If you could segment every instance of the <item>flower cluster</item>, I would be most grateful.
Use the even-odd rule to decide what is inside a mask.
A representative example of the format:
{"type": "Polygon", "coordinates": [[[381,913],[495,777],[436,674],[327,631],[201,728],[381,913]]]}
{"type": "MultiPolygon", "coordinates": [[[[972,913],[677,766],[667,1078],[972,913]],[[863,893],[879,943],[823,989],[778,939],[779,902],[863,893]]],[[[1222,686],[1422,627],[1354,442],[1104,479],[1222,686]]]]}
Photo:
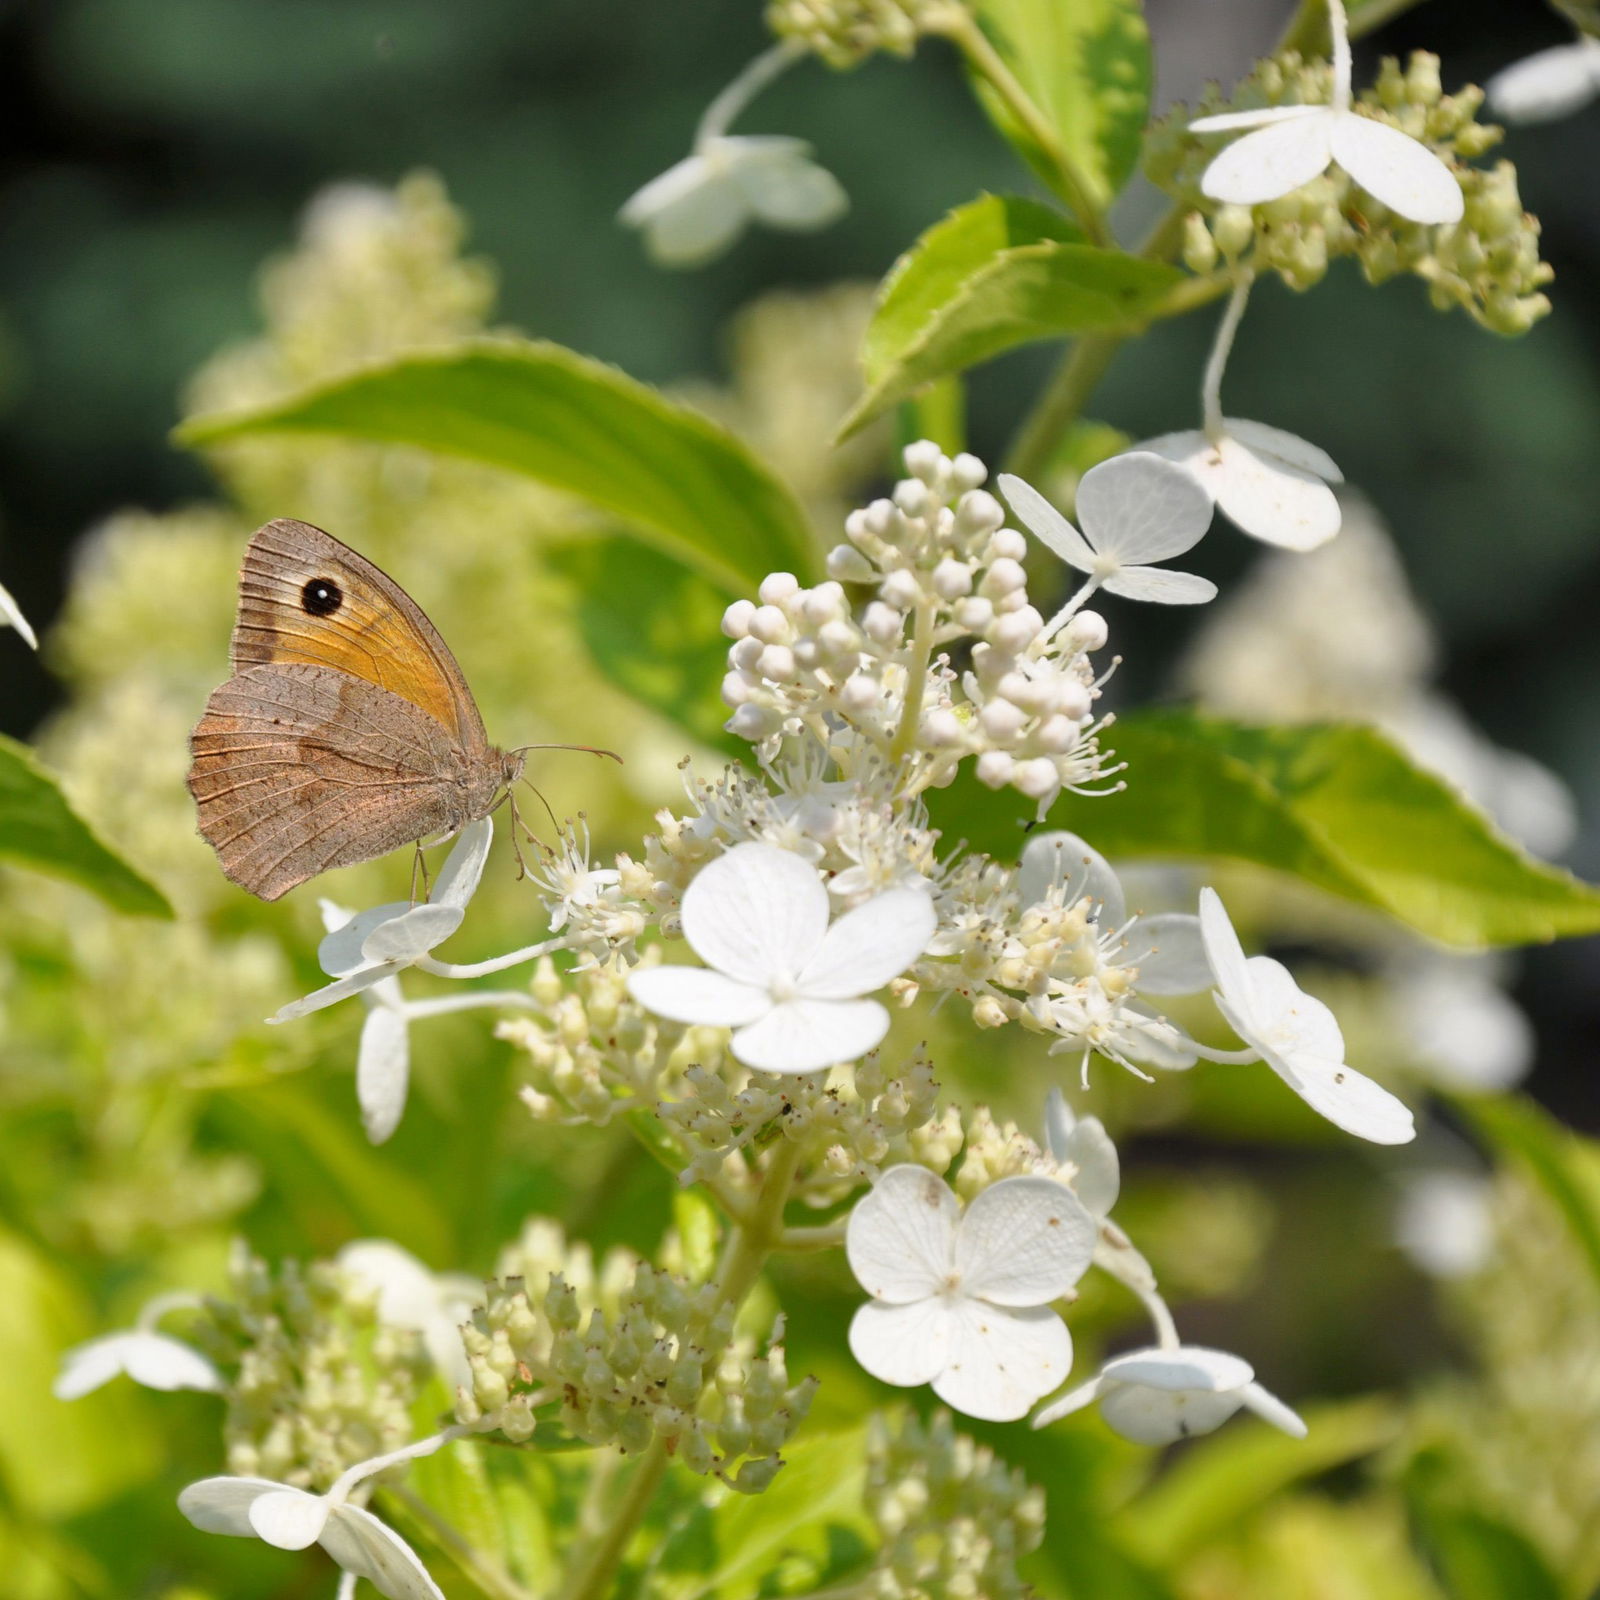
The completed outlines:
{"type": "Polygon", "coordinates": [[[1333,105],[1339,87],[1332,66],[1291,53],[1259,63],[1228,100],[1208,92],[1193,115],[1180,107],[1150,131],[1146,168],[1153,181],[1193,210],[1185,237],[1185,260],[1193,271],[1210,271],[1219,263],[1277,274],[1299,291],[1319,283],[1332,259],[1352,255],[1375,284],[1406,271],[1424,279],[1436,307],[1460,306],[1493,332],[1520,334],[1551,309],[1542,288],[1553,275],[1539,255],[1539,223],[1522,209],[1514,167],[1505,161],[1487,170],[1467,165],[1499,142],[1500,130],[1475,120],[1484,95],[1475,87],[1444,95],[1436,57],[1417,51],[1405,67],[1386,58],[1374,86],[1354,97],[1350,121],[1398,131],[1441,162],[1461,191],[1461,219],[1440,229],[1438,212],[1416,221],[1373,196],[1341,165],[1282,175],[1282,190],[1262,200],[1224,200],[1207,191],[1204,181],[1219,156],[1217,140],[1190,131],[1195,121],[1221,116],[1232,119],[1217,130],[1243,126],[1237,118],[1255,111],[1283,116],[1274,133],[1306,121],[1290,112],[1333,105]]]}
{"type": "Polygon", "coordinates": [[[918,36],[916,16],[921,0],[770,0],[766,10],[766,24],[776,37],[803,46],[834,68],[844,70],[858,65],[879,51],[906,58],[914,52],[918,36]]]}
{"type": "Polygon", "coordinates": [[[995,1600],[1020,1600],[1031,1592],[1016,1570],[1017,1559],[1038,1547],[1045,1529],[1044,1494],[985,1447],[954,1431],[949,1413],[940,1409],[926,1423],[911,1413],[873,1417],[868,1432],[866,1505],[882,1539],[871,1584],[862,1590],[883,1600],[952,1600],[976,1594],[995,1600]]]}
{"type": "Polygon", "coordinates": [[[530,1269],[488,1284],[487,1303],[462,1330],[472,1376],[457,1394],[458,1420],[479,1429],[494,1427],[515,1443],[531,1437],[546,1406],[572,1438],[636,1453],[660,1437],[678,1460],[697,1473],[714,1473],[741,1492],[760,1492],[782,1465],[780,1450],[803,1420],[817,1384],[809,1378],[791,1384],[785,1367],[780,1319],[761,1355],[734,1333],[735,1306],[714,1282],[697,1286],[617,1250],[595,1270],[585,1247],[567,1251],[554,1225],[535,1223],[510,1254],[510,1263],[530,1269]],[[538,1270],[554,1257],[563,1263],[558,1270],[538,1270]]]}

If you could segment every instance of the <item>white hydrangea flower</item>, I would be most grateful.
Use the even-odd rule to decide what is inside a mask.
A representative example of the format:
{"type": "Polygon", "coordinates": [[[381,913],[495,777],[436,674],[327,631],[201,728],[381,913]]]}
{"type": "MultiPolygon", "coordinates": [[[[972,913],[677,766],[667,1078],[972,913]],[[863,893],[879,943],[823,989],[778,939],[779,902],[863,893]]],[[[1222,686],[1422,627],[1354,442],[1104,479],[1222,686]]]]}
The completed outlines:
{"type": "Polygon", "coordinates": [[[1092,1216],[1102,1223],[1109,1215],[1120,1192],[1120,1162],[1115,1146],[1099,1118],[1093,1116],[1077,1117],[1059,1087],[1050,1089],[1046,1102],[1045,1145],[1054,1162],[1073,1168],[1072,1189],[1092,1216]]]}
{"type": "Polygon", "coordinates": [[[0,626],[8,625],[14,628],[32,649],[37,650],[37,640],[34,630],[8,590],[0,585],[0,626]]]}
{"type": "Polygon", "coordinates": [[[280,1549],[298,1551],[318,1542],[348,1575],[369,1581],[388,1600],[445,1600],[411,1547],[381,1520],[357,1506],[262,1478],[218,1476],[190,1484],[178,1497],[179,1508],[192,1524],[203,1531],[238,1537],[256,1537],[280,1549]]]}
{"type": "Polygon", "coordinates": [[[1224,418],[1215,434],[1202,429],[1174,432],[1143,441],[1134,448],[1169,459],[1190,473],[1227,517],[1244,532],[1269,543],[1299,552],[1314,549],[1338,533],[1341,523],[1340,503],[1329,484],[1343,482],[1343,473],[1325,451],[1290,432],[1246,419],[1224,418]]]}
{"type": "Polygon", "coordinates": [[[1572,114],[1600,94],[1600,40],[1584,34],[1574,42],[1545,49],[1516,62],[1494,75],[1485,86],[1490,106],[1496,115],[1512,123],[1531,123],[1557,119],[1572,114]]]}
{"type": "Polygon", "coordinates": [[[1304,1438],[1308,1430],[1299,1416],[1257,1383],[1250,1365],[1238,1356],[1199,1346],[1181,1345],[1141,1349],[1110,1359],[1093,1378],[1043,1409],[1032,1421],[1037,1429],[1098,1401],[1103,1419],[1114,1431],[1139,1444],[1162,1445],[1213,1430],[1244,1406],[1292,1437],[1304,1438]]]}
{"type": "Polygon", "coordinates": [[[1351,60],[1345,11],[1341,0],[1328,0],[1334,38],[1332,102],[1329,106],[1291,105],[1199,118],[1189,128],[1197,134],[1256,129],[1227,147],[1208,165],[1200,184],[1205,195],[1222,202],[1253,206],[1277,199],[1309,183],[1334,162],[1381,204],[1416,223],[1449,225],[1463,219],[1464,201],[1461,186],[1447,165],[1427,146],[1389,125],[1351,109],[1351,60]]]}
{"type": "Polygon", "coordinates": [[[677,965],[638,969],[628,977],[629,994],[648,1009],[676,1021],[734,1028],[731,1053],[747,1066],[776,1073],[803,1073],[859,1058],[883,1039],[890,1019],[883,1005],[866,997],[904,971],[928,945],[937,921],[930,895],[918,889],[891,889],[844,913],[829,926],[830,898],[817,869],[799,855],[758,842],[737,845],[701,869],[685,891],[682,907],[683,936],[707,966],[700,968],[677,965]]]}
{"type": "Polygon", "coordinates": [[[892,1166],[851,1212],[845,1243],[852,1272],[873,1298],[857,1310],[848,1333],[852,1354],[870,1374],[899,1387],[930,1383],[941,1400],[967,1415],[991,1421],[1016,1420],[1066,1375],[1073,1359],[1070,1332],[1049,1303],[1069,1293],[1092,1260],[1098,1229],[1093,1216],[1064,1185],[1046,1177],[1003,1178],[975,1197],[964,1213],[947,1183],[921,1166],[892,1166]]]}
{"type": "Polygon", "coordinates": [[[1125,598],[1172,604],[1202,603],[1215,597],[1216,586],[1198,575],[1156,569],[1151,563],[1167,560],[1192,548],[1206,532],[1212,517],[1211,500],[1188,473],[1150,452],[1133,451],[1096,465],[1079,482],[1076,502],[1082,533],[1028,484],[1013,475],[1001,474],[997,481],[1013,511],[1043,544],[1090,579],[1079,594],[1083,598],[1098,587],[1125,598]]]}
{"type": "Polygon", "coordinates": [[[642,187],[624,204],[618,215],[624,225],[642,230],[651,259],[665,267],[687,268],[705,264],[728,249],[752,221],[788,231],[816,231],[838,220],[848,208],[848,198],[835,177],[811,159],[811,145],[793,137],[726,135],[701,142],[693,153],[642,187]]]}
{"type": "Polygon", "coordinates": [[[1485,1265],[1494,1249],[1495,1233],[1491,1206],[1492,1184],[1479,1174],[1440,1170],[1415,1174],[1404,1179],[1394,1221],[1394,1241],[1415,1266],[1432,1276],[1447,1279],[1470,1276],[1485,1265]]]}
{"type": "Polygon", "coordinates": [[[460,1335],[460,1326],[484,1299],[484,1283],[463,1274],[436,1274],[391,1240],[356,1240],[343,1247],[336,1258],[339,1266],[376,1294],[378,1320],[389,1326],[414,1331],[422,1337],[433,1365],[451,1390],[471,1380],[470,1368],[460,1335]]]}
{"type": "Polygon", "coordinates": [[[82,1398],[123,1373],[144,1387],[164,1391],[187,1390],[218,1392],[224,1387],[221,1375],[204,1356],[180,1341],[150,1329],[140,1328],[118,1332],[80,1344],[65,1353],[51,1392],[63,1402],[82,1398]]]}
{"type": "Polygon", "coordinates": [[[1200,921],[1206,951],[1216,983],[1215,1002],[1228,1024],[1314,1110],[1350,1134],[1381,1144],[1402,1144],[1416,1137],[1412,1113],[1394,1095],[1344,1063],[1344,1039],[1329,1007],[1301,991],[1285,967],[1269,956],[1247,958],[1222,902],[1210,887],[1200,892],[1200,921]]]}

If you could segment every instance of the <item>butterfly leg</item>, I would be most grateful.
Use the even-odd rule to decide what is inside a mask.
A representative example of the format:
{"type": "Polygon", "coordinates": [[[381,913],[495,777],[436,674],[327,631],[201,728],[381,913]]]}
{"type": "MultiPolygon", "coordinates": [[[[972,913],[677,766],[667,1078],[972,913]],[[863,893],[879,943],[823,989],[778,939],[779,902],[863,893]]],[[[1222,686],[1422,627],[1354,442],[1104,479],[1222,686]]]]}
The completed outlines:
{"type": "Polygon", "coordinates": [[[421,840],[415,842],[410,895],[410,901],[413,906],[427,901],[431,893],[431,884],[421,840]],[[422,884],[422,895],[420,903],[417,892],[419,876],[422,884]]]}

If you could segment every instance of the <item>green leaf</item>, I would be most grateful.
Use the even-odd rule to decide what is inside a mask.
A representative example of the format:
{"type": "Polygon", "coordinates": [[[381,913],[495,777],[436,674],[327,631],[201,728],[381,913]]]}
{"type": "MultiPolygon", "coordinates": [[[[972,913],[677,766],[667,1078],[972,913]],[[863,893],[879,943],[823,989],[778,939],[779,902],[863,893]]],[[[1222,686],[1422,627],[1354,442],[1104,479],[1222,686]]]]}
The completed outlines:
{"type": "Polygon", "coordinates": [[[723,731],[729,712],[717,691],[727,668],[727,641],[720,633],[720,616],[737,593],[640,540],[621,534],[558,547],[547,555],[550,569],[573,586],[573,612],[596,667],[613,683],[705,744],[737,753],[749,747],[723,731]]]}
{"type": "Polygon", "coordinates": [[[1050,207],[1024,197],[985,195],[952,211],[926,231],[894,264],[878,289],[874,313],[863,340],[862,363],[868,384],[875,384],[969,278],[1005,250],[1049,241],[1082,243],[1081,233],[1069,219],[1050,207]]]}
{"type": "Polygon", "coordinates": [[[1283,1489],[1380,1450],[1398,1436],[1405,1420],[1403,1411],[1389,1398],[1376,1398],[1306,1409],[1308,1437],[1297,1440],[1262,1423],[1239,1424],[1196,1443],[1118,1519],[1117,1528],[1126,1547],[1164,1570],[1182,1562],[1192,1551],[1220,1537],[1283,1489]]]}
{"type": "Polygon", "coordinates": [[[1525,1168],[1561,1212],[1600,1286],[1600,1146],[1568,1129],[1532,1101],[1521,1097],[1457,1097],[1453,1102],[1501,1157],[1514,1161],[1525,1168]]]}
{"type": "MultiPolygon", "coordinates": [[[[840,427],[839,438],[852,434],[879,413],[936,379],[963,370],[1023,343],[1085,333],[1123,332],[1145,324],[1184,274],[1177,268],[1115,250],[1048,240],[1002,250],[953,286],[897,347],[880,346],[880,373],[840,427]]],[[[897,318],[902,328],[913,319],[897,318]]]]}
{"type": "MultiPolygon", "coordinates": [[[[1103,210],[1120,190],[1137,165],[1149,104],[1153,73],[1149,37],[1139,0],[976,0],[978,23],[1047,121],[1088,188],[1090,199],[1103,210]]],[[[1054,165],[983,80],[974,79],[979,98],[1000,131],[1047,184],[1056,182],[1054,165]]]]}
{"type": "MultiPolygon", "coordinates": [[[[1109,729],[1106,740],[1127,764],[1126,791],[1105,797],[1063,796],[1050,811],[1047,825],[1077,830],[1109,857],[1230,858],[1279,870],[1353,902],[1382,910],[1446,945],[1475,946],[1539,942],[1600,931],[1600,891],[1526,854],[1445,781],[1423,770],[1378,731],[1352,723],[1259,727],[1172,709],[1133,715],[1109,729]]],[[[964,773],[954,786],[929,796],[930,813],[951,842],[964,837],[975,847],[1013,859],[1022,843],[1023,802],[1008,792],[990,794],[964,773]]]]}
{"type": "Polygon", "coordinates": [[[172,919],[174,912],[162,893],[112,851],[68,803],[56,781],[27,746],[0,735],[0,857],[54,877],[66,879],[88,889],[113,908],[130,914],[172,919]]]}
{"type": "Polygon", "coordinates": [[[843,1433],[806,1437],[785,1451],[786,1464],[768,1490],[758,1495],[743,1495],[715,1487],[695,1514],[679,1522],[657,1555],[646,1592],[660,1600],[748,1600],[758,1594],[799,1594],[822,1586],[865,1564],[877,1537],[863,1506],[865,1429],[857,1428],[843,1433]]]}
{"type": "Polygon", "coordinates": [[[201,446],[284,432],[331,434],[424,448],[504,468],[584,498],[626,520],[665,551],[739,592],[773,570],[790,570],[805,578],[817,566],[817,551],[795,497],[735,438],[709,419],[608,366],[551,343],[504,339],[470,341],[441,352],[414,354],[368,368],[261,408],[195,418],[176,431],[180,443],[201,446]]]}

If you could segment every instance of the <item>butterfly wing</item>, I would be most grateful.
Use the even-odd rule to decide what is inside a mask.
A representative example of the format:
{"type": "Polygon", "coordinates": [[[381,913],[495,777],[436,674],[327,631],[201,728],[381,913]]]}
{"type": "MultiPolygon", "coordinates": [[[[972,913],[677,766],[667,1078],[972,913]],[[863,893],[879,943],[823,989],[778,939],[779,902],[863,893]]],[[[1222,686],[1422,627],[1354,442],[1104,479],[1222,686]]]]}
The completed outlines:
{"type": "Polygon", "coordinates": [[[339,669],[298,662],[247,667],[214,692],[192,737],[193,762],[188,782],[198,806],[200,831],[216,851],[226,876],[249,892],[271,901],[322,871],[371,859],[436,833],[454,830],[489,809],[493,788],[467,767],[452,732],[428,710],[385,688],[339,669]]]}
{"type": "Polygon", "coordinates": [[[379,568],[319,528],[291,519],[277,519],[262,526],[250,540],[241,574],[239,611],[232,641],[232,665],[236,675],[254,667],[299,664],[328,668],[386,690],[437,721],[471,758],[489,748],[481,717],[454,657],[420,608],[379,568]]]}

